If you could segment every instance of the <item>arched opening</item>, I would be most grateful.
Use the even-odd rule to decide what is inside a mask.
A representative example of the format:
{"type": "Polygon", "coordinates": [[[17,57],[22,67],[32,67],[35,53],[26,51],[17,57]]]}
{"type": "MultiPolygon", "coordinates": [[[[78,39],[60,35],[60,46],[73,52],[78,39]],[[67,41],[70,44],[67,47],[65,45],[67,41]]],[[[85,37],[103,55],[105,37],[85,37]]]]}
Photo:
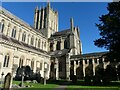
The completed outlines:
{"type": "Polygon", "coordinates": [[[3,19],[0,23],[0,32],[3,33],[4,29],[4,21],[3,19]]]}
{"type": "Polygon", "coordinates": [[[9,63],[10,55],[8,54],[6,54],[4,58],[3,68],[4,67],[8,67],[9,63]]]}
{"type": "Polygon", "coordinates": [[[32,35],[31,40],[31,45],[35,44],[34,43],[34,37],[32,35]]]}
{"type": "Polygon", "coordinates": [[[60,46],[61,42],[59,41],[57,41],[56,50],[60,50],[60,48],[61,44],[60,46]]]}
{"type": "Polygon", "coordinates": [[[21,68],[23,66],[23,62],[24,58],[22,56],[19,61],[19,67],[21,68]]]}
{"type": "Polygon", "coordinates": [[[68,49],[68,43],[66,39],[64,42],[64,49],[68,49]]]}
{"type": "Polygon", "coordinates": [[[11,37],[15,38],[16,36],[16,28],[14,27],[12,31],[12,33],[11,37]]]}
{"type": "Polygon", "coordinates": [[[50,43],[50,51],[53,51],[53,43],[50,43]]]}
{"type": "Polygon", "coordinates": [[[25,31],[22,35],[22,41],[25,42],[26,38],[26,33],[25,31]]]}
{"type": "Polygon", "coordinates": [[[34,70],[34,61],[32,59],[31,64],[31,69],[34,70]]]}

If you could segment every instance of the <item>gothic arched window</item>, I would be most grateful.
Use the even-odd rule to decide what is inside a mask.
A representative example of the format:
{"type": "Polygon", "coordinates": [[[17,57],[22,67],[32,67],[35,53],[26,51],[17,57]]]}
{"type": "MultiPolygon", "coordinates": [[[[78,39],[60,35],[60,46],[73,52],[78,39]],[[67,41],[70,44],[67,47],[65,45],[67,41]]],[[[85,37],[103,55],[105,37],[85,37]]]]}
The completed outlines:
{"type": "Polygon", "coordinates": [[[46,42],[44,42],[44,48],[46,48],[46,42]]]}
{"type": "Polygon", "coordinates": [[[64,42],[64,49],[68,49],[68,43],[66,39],[64,42]]]}
{"type": "Polygon", "coordinates": [[[3,33],[4,29],[4,22],[2,22],[4,21],[0,22],[0,32],[3,33]]]}
{"type": "Polygon", "coordinates": [[[31,64],[31,68],[33,71],[34,67],[34,61],[32,59],[31,64]]]}
{"type": "Polygon", "coordinates": [[[53,51],[53,43],[50,43],[50,51],[53,51]]]}
{"type": "Polygon", "coordinates": [[[57,41],[56,50],[60,50],[60,48],[61,44],[60,46],[61,42],[59,41],[57,41]]]}
{"type": "Polygon", "coordinates": [[[23,65],[23,58],[20,58],[19,65],[19,67],[22,67],[23,65]]]}
{"type": "Polygon", "coordinates": [[[11,37],[15,38],[16,36],[16,30],[17,29],[13,28],[11,37]]]}
{"type": "Polygon", "coordinates": [[[26,33],[25,31],[22,35],[22,41],[24,41],[25,43],[26,37],[26,33]]]}
{"type": "Polygon", "coordinates": [[[44,42],[42,40],[42,50],[43,48],[44,42]]]}
{"type": "Polygon", "coordinates": [[[31,45],[35,44],[34,43],[34,37],[32,35],[31,40],[31,45]]]}
{"type": "Polygon", "coordinates": [[[9,62],[10,57],[8,53],[6,56],[5,54],[4,60],[3,67],[8,67],[9,63],[9,62]]]}

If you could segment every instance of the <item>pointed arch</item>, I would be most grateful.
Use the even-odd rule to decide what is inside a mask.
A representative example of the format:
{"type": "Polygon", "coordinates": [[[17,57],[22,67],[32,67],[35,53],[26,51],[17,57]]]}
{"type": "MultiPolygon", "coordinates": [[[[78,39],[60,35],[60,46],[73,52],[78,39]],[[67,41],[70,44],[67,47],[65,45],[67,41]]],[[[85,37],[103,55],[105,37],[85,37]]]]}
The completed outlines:
{"type": "Polygon", "coordinates": [[[9,65],[10,58],[10,54],[8,53],[4,56],[4,60],[3,67],[8,67],[9,65]]]}
{"type": "Polygon", "coordinates": [[[3,24],[5,23],[3,19],[0,23],[0,32],[3,33],[5,25],[3,24]]]}
{"type": "Polygon", "coordinates": [[[57,41],[56,50],[60,50],[60,48],[61,44],[60,46],[61,42],[59,41],[57,41]]]}
{"type": "Polygon", "coordinates": [[[22,35],[22,41],[25,42],[26,38],[26,32],[24,31],[22,35]]]}
{"type": "Polygon", "coordinates": [[[16,36],[16,28],[15,26],[12,30],[12,34],[11,37],[15,38],[16,36]]]}
{"type": "Polygon", "coordinates": [[[21,68],[23,65],[24,56],[21,56],[19,62],[19,67],[21,68]]]}

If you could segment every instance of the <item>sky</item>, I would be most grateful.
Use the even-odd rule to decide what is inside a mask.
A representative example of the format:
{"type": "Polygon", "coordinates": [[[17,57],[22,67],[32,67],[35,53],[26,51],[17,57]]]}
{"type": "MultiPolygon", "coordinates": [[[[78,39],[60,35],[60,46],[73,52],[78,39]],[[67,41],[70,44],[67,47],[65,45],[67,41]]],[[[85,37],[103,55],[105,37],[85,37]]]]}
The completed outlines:
{"type": "MultiPolygon", "coordinates": [[[[96,28],[95,23],[100,23],[99,18],[102,15],[107,14],[107,6],[108,2],[51,2],[51,7],[55,10],[57,10],[59,15],[59,31],[61,31],[70,28],[70,18],[73,17],[75,26],[79,26],[80,30],[80,39],[82,43],[82,52],[83,54],[87,53],[100,52],[107,51],[103,48],[99,48],[96,46],[95,46],[93,41],[99,38],[100,38],[99,31],[97,27],[96,28]]],[[[2,2],[2,7],[3,7],[12,13],[16,16],[23,20],[29,24],[33,26],[34,18],[34,11],[36,6],[41,7],[45,7],[47,3],[45,2],[4,2],[3,4],[2,2]]]]}

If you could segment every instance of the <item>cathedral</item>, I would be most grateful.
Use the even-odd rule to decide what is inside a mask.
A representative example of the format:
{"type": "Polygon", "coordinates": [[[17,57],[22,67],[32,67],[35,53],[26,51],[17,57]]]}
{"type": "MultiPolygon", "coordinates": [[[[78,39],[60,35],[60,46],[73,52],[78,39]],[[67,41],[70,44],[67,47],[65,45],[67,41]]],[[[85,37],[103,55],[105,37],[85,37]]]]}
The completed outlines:
{"type": "Polygon", "coordinates": [[[75,75],[80,79],[82,79],[87,74],[85,68],[92,64],[92,71],[94,75],[95,73],[95,68],[98,64],[102,64],[105,69],[108,64],[110,63],[106,61],[105,60],[104,54],[107,52],[94,53],[86,54],[82,54],[82,44],[80,38],[80,32],[79,27],[74,26],[74,22],[73,18],[70,18],[70,28],[68,29],[63,30],[59,31],[58,26],[59,26],[58,19],[58,11],[53,10],[50,5],[50,3],[47,3],[46,7],[44,7],[40,9],[39,10],[37,6],[35,9],[34,18],[34,26],[32,26],[27,23],[11,13],[7,10],[5,8],[1,7],[0,22],[0,70],[0,77],[4,76],[8,73],[12,73],[14,78],[15,77],[17,68],[19,67],[26,66],[30,66],[30,67],[33,71],[34,72],[40,72],[41,76],[41,77],[45,78],[44,73],[46,73],[46,78],[49,79],[51,78],[56,80],[61,79],[70,79],[70,75],[75,75]]]}

